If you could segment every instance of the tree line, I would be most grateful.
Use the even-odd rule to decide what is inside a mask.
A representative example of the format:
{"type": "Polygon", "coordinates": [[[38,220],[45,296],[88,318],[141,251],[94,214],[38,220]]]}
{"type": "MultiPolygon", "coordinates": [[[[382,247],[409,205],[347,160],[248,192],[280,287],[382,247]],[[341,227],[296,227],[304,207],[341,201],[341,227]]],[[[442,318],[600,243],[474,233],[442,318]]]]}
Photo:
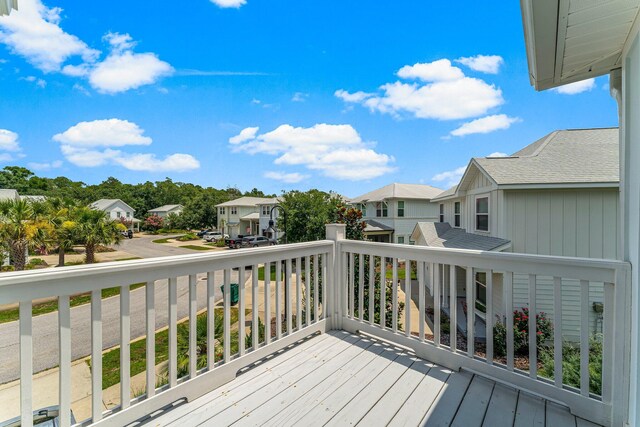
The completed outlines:
{"type": "Polygon", "coordinates": [[[168,178],[162,181],[127,184],[111,176],[99,184],[90,185],[61,176],[54,178],[39,177],[27,168],[16,166],[6,166],[0,172],[0,189],[16,189],[20,195],[41,195],[51,198],[57,198],[76,201],[79,205],[87,205],[99,199],[121,199],[135,210],[135,218],[146,219],[149,210],[168,204],[180,204],[184,206],[181,224],[192,229],[215,226],[217,222],[217,213],[215,205],[244,196],[261,197],[274,197],[274,195],[266,195],[256,188],[244,193],[236,188],[221,189],[174,181],[168,178]]]}

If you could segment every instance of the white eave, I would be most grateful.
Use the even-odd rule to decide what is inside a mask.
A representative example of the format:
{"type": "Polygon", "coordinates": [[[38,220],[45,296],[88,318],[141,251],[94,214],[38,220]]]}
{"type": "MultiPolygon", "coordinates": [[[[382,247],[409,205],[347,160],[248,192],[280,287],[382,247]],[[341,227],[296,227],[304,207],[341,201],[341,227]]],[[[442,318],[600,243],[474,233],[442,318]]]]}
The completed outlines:
{"type": "Polygon", "coordinates": [[[613,70],[621,67],[622,52],[640,9],[640,0],[521,0],[521,4],[531,83],[538,91],[606,74],[613,70]]]}
{"type": "Polygon", "coordinates": [[[17,10],[18,8],[18,0],[0,0],[0,16],[7,15],[9,15],[13,9],[17,10]]]}

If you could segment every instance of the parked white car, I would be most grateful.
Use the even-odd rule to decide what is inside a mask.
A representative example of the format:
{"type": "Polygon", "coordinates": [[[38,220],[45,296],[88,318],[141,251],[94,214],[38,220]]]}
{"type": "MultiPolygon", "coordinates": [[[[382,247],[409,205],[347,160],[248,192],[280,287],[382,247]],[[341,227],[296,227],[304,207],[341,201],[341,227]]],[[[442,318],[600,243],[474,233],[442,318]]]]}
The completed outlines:
{"type": "Polygon", "coordinates": [[[217,231],[210,231],[212,232],[208,232],[203,235],[203,239],[206,241],[211,242],[217,241],[223,239],[227,239],[230,237],[226,234],[222,234],[221,232],[217,231]]]}

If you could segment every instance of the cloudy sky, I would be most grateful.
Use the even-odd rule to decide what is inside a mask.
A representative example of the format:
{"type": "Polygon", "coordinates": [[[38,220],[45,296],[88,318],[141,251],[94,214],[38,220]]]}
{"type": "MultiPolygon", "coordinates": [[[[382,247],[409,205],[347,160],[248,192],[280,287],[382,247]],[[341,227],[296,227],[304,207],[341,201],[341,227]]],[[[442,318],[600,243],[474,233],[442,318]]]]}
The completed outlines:
{"type": "Polygon", "coordinates": [[[260,188],[266,191],[318,188],[355,196],[391,182],[424,183],[446,188],[456,182],[471,157],[509,154],[556,129],[616,126],[617,114],[605,77],[537,94],[529,84],[520,12],[517,1],[494,7],[481,2],[433,2],[410,0],[387,2],[328,0],[192,0],[181,4],[171,1],[139,2],[40,0],[20,0],[20,10],[0,19],[0,167],[21,164],[44,176],[64,176],[94,184],[110,176],[132,183],[169,178],[216,187],[260,188]]]}

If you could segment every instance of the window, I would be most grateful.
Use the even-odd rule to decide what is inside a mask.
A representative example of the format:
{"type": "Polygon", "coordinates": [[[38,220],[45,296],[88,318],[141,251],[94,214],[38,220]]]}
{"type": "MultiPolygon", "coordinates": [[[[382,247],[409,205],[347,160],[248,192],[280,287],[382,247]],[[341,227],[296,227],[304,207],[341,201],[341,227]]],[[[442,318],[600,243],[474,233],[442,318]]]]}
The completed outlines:
{"type": "Polygon", "coordinates": [[[405,205],[404,201],[398,201],[397,212],[397,217],[404,217],[405,215],[405,205]]]}
{"type": "Polygon", "coordinates": [[[405,243],[405,239],[404,236],[398,236],[397,239],[397,243],[399,244],[403,244],[405,243]]]}
{"type": "Polygon", "coordinates": [[[476,227],[475,227],[477,231],[489,231],[489,197],[477,197],[476,200],[476,227]]]}
{"type": "Polygon", "coordinates": [[[222,207],[220,208],[219,209],[219,214],[221,215],[225,215],[225,209],[226,208],[222,207]]]}
{"type": "Polygon", "coordinates": [[[386,202],[377,202],[376,205],[376,216],[379,217],[387,217],[388,215],[388,206],[386,202]]]}
{"type": "Polygon", "coordinates": [[[444,219],[444,204],[440,204],[439,207],[439,222],[441,223],[445,222],[444,219]]]}
{"type": "Polygon", "coordinates": [[[461,202],[455,202],[454,205],[454,227],[461,227],[461,202]]]}
{"type": "Polygon", "coordinates": [[[116,214],[118,219],[119,218],[121,217],[121,212],[118,211],[116,214]]]}
{"type": "Polygon", "coordinates": [[[268,205],[263,205],[262,208],[262,215],[264,216],[268,216],[270,214],[270,210],[268,205]]]}
{"type": "Polygon", "coordinates": [[[363,216],[366,216],[366,207],[367,207],[366,203],[363,203],[359,205],[359,209],[361,210],[363,216]]]}
{"type": "Polygon", "coordinates": [[[237,207],[231,207],[230,210],[230,214],[232,215],[236,215],[237,213],[237,207]]]}
{"type": "Polygon", "coordinates": [[[130,218],[131,214],[130,212],[126,212],[126,217],[129,218],[130,218]]]}

